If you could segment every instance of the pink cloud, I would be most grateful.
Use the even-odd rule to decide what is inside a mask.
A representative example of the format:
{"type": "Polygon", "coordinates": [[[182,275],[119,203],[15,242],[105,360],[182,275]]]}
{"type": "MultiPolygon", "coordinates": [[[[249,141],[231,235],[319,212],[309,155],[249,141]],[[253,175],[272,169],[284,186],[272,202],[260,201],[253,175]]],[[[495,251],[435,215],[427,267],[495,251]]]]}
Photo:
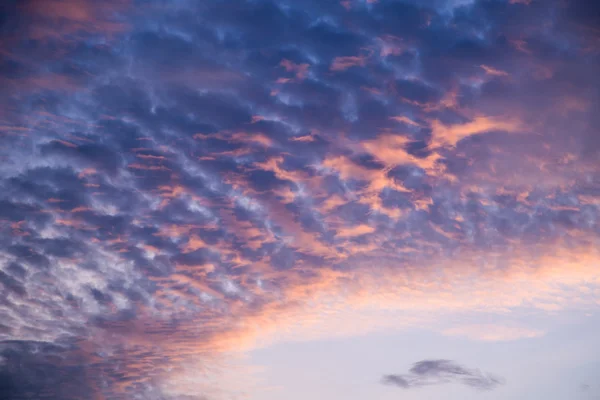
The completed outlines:
{"type": "Polygon", "coordinates": [[[336,57],[333,61],[330,67],[330,71],[343,71],[349,68],[354,67],[363,67],[366,65],[367,59],[365,56],[346,56],[342,57],[336,57]]]}

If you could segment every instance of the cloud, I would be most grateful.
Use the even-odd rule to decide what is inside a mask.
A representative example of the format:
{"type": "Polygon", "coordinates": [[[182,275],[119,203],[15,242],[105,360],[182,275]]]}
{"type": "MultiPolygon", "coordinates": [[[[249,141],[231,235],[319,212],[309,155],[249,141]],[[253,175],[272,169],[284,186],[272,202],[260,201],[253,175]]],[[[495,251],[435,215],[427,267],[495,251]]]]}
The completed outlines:
{"type": "Polygon", "coordinates": [[[343,237],[348,237],[359,236],[371,233],[375,231],[375,228],[372,227],[367,225],[362,225],[358,226],[340,229],[337,234],[338,236],[343,237]]]}
{"type": "Polygon", "coordinates": [[[425,360],[414,363],[408,374],[398,375],[384,375],[381,381],[385,384],[399,387],[405,389],[409,389],[433,385],[438,385],[452,383],[457,383],[482,391],[492,390],[505,383],[503,379],[476,369],[468,369],[450,360],[425,360]]]}
{"type": "MultiPolygon", "coordinates": [[[[202,376],[227,352],[246,350],[276,342],[410,328],[427,322],[442,334],[492,342],[541,336],[547,329],[523,324],[484,324],[476,317],[485,311],[495,318],[524,311],[549,317],[566,310],[596,308],[599,291],[598,223],[600,216],[598,169],[598,45],[593,2],[428,1],[326,2],[179,1],[173,8],[152,0],[133,8],[130,0],[2,2],[0,57],[0,337],[5,363],[0,366],[7,398],[23,398],[28,386],[36,396],[102,399],[174,398],[163,386],[187,367],[202,376]],[[433,324],[438,315],[472,315],[466,323],[433,324]],[[71,371],[78,380],[60,388],[71,371]]],[[[424,381],[411,373],[397,376],[397,382],[424,381]]],[[[210,397],[201,387],[197,395],[210,397]]]]}
{"type": "Polygon", "coordinates": [[[497,69],[496,68],[484,65],[479,66],[488,74],[494,76],[508,76],[509,74],[507,72],[497,69]]]}
{"type": "Polygon", "coordinates": [[[336,57],[333,61],[330,67],[331,71],[343,71],[349,68],[357,66],[359,67],[363,67],[366,65],[367,59],[365,56],[342,56],[340,57],[336,57]]]}
{"type": "Polygon", "coordinates": [[[431,123],[432,131],[432,146],[436,147],[441,146],[456,146],[458,142],[468,137],[484,133],[493,131],[516,132],[523,129],[522,124],[517,120],[509,118],[494,117],[492,118],[483,116],[474,118],[472,121],[460,124],[445,125],[436,120],[431,123]]]}

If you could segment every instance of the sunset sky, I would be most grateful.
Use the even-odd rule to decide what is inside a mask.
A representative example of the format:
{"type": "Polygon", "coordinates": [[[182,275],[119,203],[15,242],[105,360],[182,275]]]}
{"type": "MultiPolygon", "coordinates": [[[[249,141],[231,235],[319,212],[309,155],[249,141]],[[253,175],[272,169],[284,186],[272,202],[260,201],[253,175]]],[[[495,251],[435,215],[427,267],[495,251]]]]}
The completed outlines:
{"type": "Polygon", "coordinates": [[[0,6],[0,400],[600,400],[600,0],[3,0],[0,6]]]}

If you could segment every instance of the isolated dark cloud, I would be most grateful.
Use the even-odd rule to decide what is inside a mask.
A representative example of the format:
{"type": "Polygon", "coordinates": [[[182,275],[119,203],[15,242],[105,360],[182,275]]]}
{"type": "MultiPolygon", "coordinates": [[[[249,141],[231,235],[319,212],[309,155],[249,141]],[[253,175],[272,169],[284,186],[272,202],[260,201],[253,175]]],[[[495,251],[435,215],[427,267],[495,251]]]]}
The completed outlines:
{"type": "Polygon", "coordinates": [[[383,384],[396,386],[405,389],[409,389],[427,386],[454,383],[461,384],[479,390],[492,390],[505,383],[504,379],[481,371],[477,369],[470,369],[462,366],[450,360],[424,360],[415,363],[410,369],[408,374],[394,375],[384,375],[382,379],[383,384]]]}

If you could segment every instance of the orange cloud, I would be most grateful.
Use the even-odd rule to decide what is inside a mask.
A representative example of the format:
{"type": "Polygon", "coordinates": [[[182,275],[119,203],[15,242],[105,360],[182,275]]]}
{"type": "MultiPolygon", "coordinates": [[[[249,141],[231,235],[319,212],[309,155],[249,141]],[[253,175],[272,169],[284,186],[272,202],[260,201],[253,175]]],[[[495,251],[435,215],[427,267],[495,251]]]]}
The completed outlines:
{"type": "Polygon", "coordinates": [[[194,235],[188,239],[188,241],[183,249],[183,252],[186,253],[195,251],[199,249],[206,248],[207,244],[199,237],[194,235]]]}
{"type": "Polygon", "coordinates": [[[306,78],[310,65],[305,63],[301,64],[297,64],[289,60],[285,59],[280,62],[280,65],[288,72],[294,72],[296,80],[302,80],[306,78]]]}
{"type": "Polygon", "coordinates": [[[339,196],[340,195],[333,195],[325,199],[319,208],[320,213],[327,213],[342,205],[347,203],[347,200],[339,196]]]}
{"type": "Polygon", "coordinates": [[[390,117],[390,119],[395,120],[393,121],[404,123],[408,125],[420,127],[421,125],[409,118],[405,116],[393,116],[395,117],[390,117]]]}
{"type": "Polygon", "coordinates": [[[401,192],[409,192],[409,190],[388,176],[388,169],[367,169],[355,163],[343,155],[335,157],[329,157],[323,160],[322,165],[338,174],[342,180],[356,180],[370,182],[367,186],[355,194],[359,203],[368,205],[371,210],[387,215],[391,218],[396,219],[400,217],[402,213],[399,209],[385,207],[380,196],[381,191],[386,188],[392,189],[401,192]]]}
{"type": "Polygon", "coordinates": [[[308,134],[310,135],[298,136],[292,137],[288,140],[292,141],[307,142],[311,142],[315,141],[315,138],[313,134],[308,134]]]}
{"type": "Polygon", "coordinates": [[[361,142],[361,145],[368,153],[388,166],[392,167],[398,165],[409,164],[418,166],[428,171],[434,171],[436,167],[436,161],[440,158],[437,153],[433,153],[429,156],[424,158],[418,158],[408,153],[406,146],[411,142],[408,138],[404,136],[388,134],[384,134],[372,140],[361,142]]]}
{"type": "Polygon", "coordinates": [[[506,72],[489,66],[484,65],[480,65],[480,66],[487,74],[495,76],[506,76],[510,75],[506,72]]]}
{"type": "Polygon", "coordinates": [[[345,56],[343,57],[336,57],[333,61],[330,67],[330,71],[343,71],[349,68],[354,67],[365,67],[367,59],[365,56],[345,56]]]}
{"type": "Polygon", "coordinates": [[[446,125],[437,120],[433,120],[431,124],[432,132],[432,140],[431,147],[435,148],[444,146],[455,147],[458,142],[467,137],[493,131],[503,131],[512,133],[524,130],[524,127],[520,121],[514,118],[489,117],[481,116],[473,119],[472,121],[461,124],[446,125]]]}
{"type": "Polygon", "coordinates": [[[369,225],[362,224],[356,226],[339,229],[336,236],[344,238],[361,236],[367,234],[375,232],[375,228],[369,225]]]}

